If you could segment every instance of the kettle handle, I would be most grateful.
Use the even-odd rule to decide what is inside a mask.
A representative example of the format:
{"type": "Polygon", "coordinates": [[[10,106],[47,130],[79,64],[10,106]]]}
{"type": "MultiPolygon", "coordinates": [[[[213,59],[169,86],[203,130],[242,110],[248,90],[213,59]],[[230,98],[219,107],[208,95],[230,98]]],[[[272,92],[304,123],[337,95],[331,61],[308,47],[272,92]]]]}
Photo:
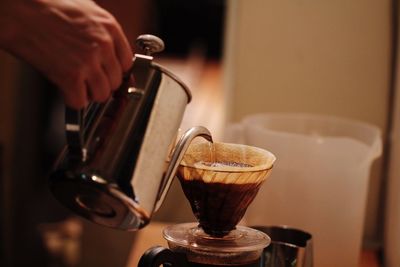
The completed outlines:
{"type": "Polygon", "coordinates": [[[162,265],[166,266],[177,267],[182,267],[187,266],[185,257],[174,252],[167,248],[160,246],[156,246],[147,250],[141,257],[138,264],[138,267],[158,267],[162,265]]]}
{"type": "Polygon", "coordinates": [[[70,159],[80,162],[80,161],[85,162],[88,156],[88,152],[86,146],[87,141],[92,138],[92,136],[95,128],[96,129],[100,119],[109,105],[113,98],[123,95],[130,82],[134,64],[133,64],[129,71],[123,76],[123,81],[118,90],[114,92],[111,98],[104,103],[91,103],[85,108],[78,110],[76,110],[66,107],[65,112],[65,123],[66,139],[70,156],[70,159]]]}
{"type": "Polygon", "coordinates": [[[197,137],[200,136],[211,142],[213,142],[212,136],[208,129],[202,126],[197,126],[191,128],[184,133],[176,145],[166,172],[162,181],[159,192],[157,201],[155,207],[155,212],[159,209],[172,183],[172,182],[180,163],[192,140],[197,137]]]}
{"type": "Polygon", "coordinates": [[[88,152],[86,147],[87,141],[91,139],[94,133],[94,130],[99,122],[101,117],[114,97],[122,96],[128,94],[135,94],[142,95],[144,91],[140,89],[145,87],[149,71],[151,67],[153,58],[151,54],[163,51],[164,49],[164,42],[156,36],[148,34],[143,34],[138,37],[136,41],[137,45],[142,49],[145,54],[136,54],[133,59],[131,68],[124,74],[122,83],[117,91],[113,93],[112,97],[106,103],[90,103],[88,107],[77,111],[67,107],[65,113],[65,124],[66,136],[70,158],[75,161],[81,162],[85,162],[88,156],[88,152]],[[135,74],[135,88],[130,92],[128,88],[131,81],[131,77],[134,72],[135,74]]]}

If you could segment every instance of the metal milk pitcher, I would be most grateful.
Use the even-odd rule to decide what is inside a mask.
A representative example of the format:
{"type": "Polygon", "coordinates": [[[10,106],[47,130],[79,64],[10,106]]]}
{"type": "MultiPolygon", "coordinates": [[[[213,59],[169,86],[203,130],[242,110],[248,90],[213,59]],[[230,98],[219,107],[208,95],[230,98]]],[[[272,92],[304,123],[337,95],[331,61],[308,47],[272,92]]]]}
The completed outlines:
{"type": "Polygon", "coordinates": [[[162,40],[152,35],[140,35],[137,40],[138,45],[144,50],[146,54],[135,54],[131,70],[125,77],[122,85],[105,104],[92,103],[85,110],[77,111],[66,108],[66,126],[67,145],[57,161],[55,170],[50,176],[50,188],[59,201],[76,213],[98,224],[125,230],[137,230],[146,225],[155,211],[160,207],[186,149],[194,137],[201,136],[211,141],[211,135],[205,127],[195,127],[186,132],[174,148],[175,141],[185,108],[192,96],[186,85],[167,69],[153,61],[152,53],[161,51],[164,46],[162,40]]]}

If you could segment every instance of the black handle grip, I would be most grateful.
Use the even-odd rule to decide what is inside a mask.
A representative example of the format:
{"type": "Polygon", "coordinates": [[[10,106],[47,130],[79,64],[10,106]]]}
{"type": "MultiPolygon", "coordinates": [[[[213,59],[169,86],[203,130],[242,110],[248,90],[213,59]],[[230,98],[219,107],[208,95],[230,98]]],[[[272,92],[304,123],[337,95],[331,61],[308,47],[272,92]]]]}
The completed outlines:
{"type": "Polygon", "coordinates": [[[179,255],[173,252],[169,249],[165,248],[161,246],[156,246],[147,250],[141,257],[138,264],[138,267],[158,267],[161,265],[173,267],[182,267],[187,266],[184,259],[179,255]]]}
{"type": "Polygon", "coordinates": [[[81,161],[85,161],[87,156],[86,153],[88,152],[85,146],[93,133],[99,122],[101,117],[106,111],[112,100],[125,95],[128,93],[128,88],[133,81],[132,75],[135,70],[135,57],[132,62],[132,66],[126,74],[125,72],[122,82],[120,86],[105,103],[98,103],[92,102],[86,107],[80,110],[76,110],[66,107],[65,112],[66,137],[69,153],[69,157],[74,160],[79,162],[81,161]]]}

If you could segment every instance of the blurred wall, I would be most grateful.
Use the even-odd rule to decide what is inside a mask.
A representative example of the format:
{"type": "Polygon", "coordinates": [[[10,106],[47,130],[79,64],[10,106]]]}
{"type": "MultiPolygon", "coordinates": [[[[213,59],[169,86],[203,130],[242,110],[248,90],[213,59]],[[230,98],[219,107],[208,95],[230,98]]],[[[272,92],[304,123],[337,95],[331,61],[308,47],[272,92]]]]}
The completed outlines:
{"type": "Polygon", "coordinates": [[[0,145],[2,148],[1,164],[0,171],[0,210],[3,212],[0,212],[0,265],[7,266],[7,261],[6,257],[10,252],[10,248],[9,243],[12,238],[11,233],[12,221],[10,220],[11,198],[11,183],[10,179],[11,175],[9,166],[12,158],[12,149],[14,141],[13,135],[14,131],[14,117],[15,86],[16,78],[17,61],[9,55],[0,51],[0,145]]]}
{"type": "MultiPolygon", "coordinates": [[[[356,0],[323,1],[309,0],[250,0],[228,0],[228,9],[225,58],[225,89],[229,100],[228,107],[229,121],[236,121],[248,114],[263,112],[305,112],[334,115],[356,119],[375,124],[385,132],[387,121],[391,50],[390,1],[356,0]]],[[[380,206],[381,163],[377,162],[374,167],[371,179],[365,230],[366,239],[374,241],[380,239],[380,206]]]]}

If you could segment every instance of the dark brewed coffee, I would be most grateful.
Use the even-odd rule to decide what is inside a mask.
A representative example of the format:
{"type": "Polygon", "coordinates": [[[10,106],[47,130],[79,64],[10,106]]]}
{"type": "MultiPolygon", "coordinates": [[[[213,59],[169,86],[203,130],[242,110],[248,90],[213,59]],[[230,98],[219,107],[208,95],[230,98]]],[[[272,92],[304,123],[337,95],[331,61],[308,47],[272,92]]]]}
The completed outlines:
{"type": "Polygon", "coordinates": [[[201,164],[210,167],[235,167],[246,168],[253,167],[252,165],[244,163],[232,162],[218,162],[220,161],[214,162],[205,162],[203,161],[199,163],[201,164]]]}
{"type": "Polygon", "coordinates": [[[178,173],[181,184],[186,197],[189,201],[194,214],[199,221],[200,227],[208,234],[216,237],[220,237],[224,236],[234,229],[245,213],[247,208],[255,197],[260,187],[261,183],[236,183],[206,182],[200,179],[186,180],[178,173]]]}

